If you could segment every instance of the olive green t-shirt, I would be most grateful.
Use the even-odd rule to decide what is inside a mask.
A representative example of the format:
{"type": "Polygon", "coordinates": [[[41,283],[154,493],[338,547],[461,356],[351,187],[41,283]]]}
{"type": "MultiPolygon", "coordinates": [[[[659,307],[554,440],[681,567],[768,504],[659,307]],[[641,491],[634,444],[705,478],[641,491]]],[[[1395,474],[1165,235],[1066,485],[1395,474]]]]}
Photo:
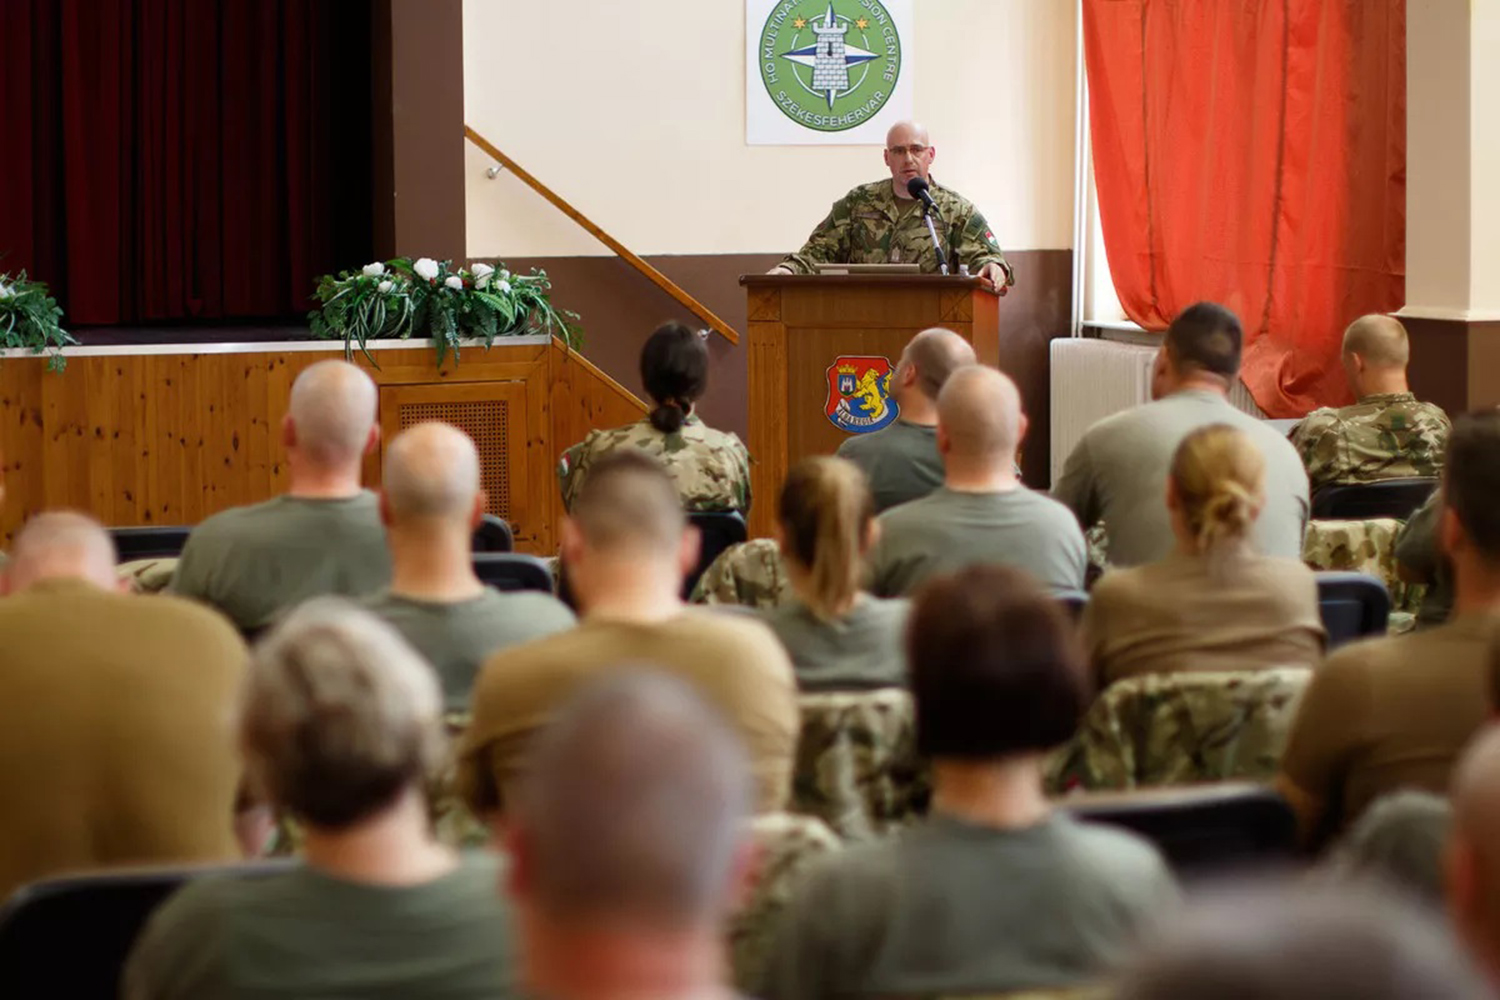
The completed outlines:
{"type": "Polygon", "coordinates": [[[500,649],[571,628],[577,621],[571,609],[548,594],[526,592],[505,594],[487,587],[481,596],[456,602],[426,601],[385,591],[364,600],[365,607],[395,627],[433,666],[443,687],[446,711],[466,711],[474,680],[486,657],[500,649]]]}
{"type": "Polygon", "coordinates": [[[944,483],[944,468],[937,447],[935,426],[920,425],[899,419],[880,432],[851,436],[839,445],[837,456],[852,462],[861,468],[869,482],[877,512],[926,496],[944,483]]]}
{"type": "Polygon", "coordinates": [[[1145,841],[1122,831],[1082,824],[1060,813],[1028,828],[1009,830],[982,827],[936,812],[926,821],[879,842],[846,849],[816,863],[799,885],[777,930],[760,995],[765,1000],[821,1000],[832,997],[921,996],[980,994],[1087,985],[1102,978],[1109,966],[1128,953],[1143,928],[1178,902],[1177,885],[1157,851],[1145,841]]]}
{"type": "Polygon", "coordinates": [[[279,612],[319,595],[365,596],[388,585],[392,569],[375,493],[362,491],[351,498],[313,499],[284,495],[259,504],[229,509],[204,520],[192,531],[180,557],[171,586],[172,592],[208,603],[228,616],[242,632],[253,632],[271,624],[279,612]]]}
{"type": "Polygon", "coordinates": [[[263,878],[205,876],[174,895],[155,912],[130,955],[123,977],[125,1000],[226,1000],[245,997],[317,1000],[433,997],[490,1000],[514,994],[509,919],[497,892],[498,866],[492,856],[466,854],[456,871],[423,885],[395,887],[351,883],[306,866],[263,878]]]}
{"type": "Polygon", "coordinates": [[[907,685],[907,674],[903,635],[910,608],[906,599],[882,599],[862,594],[853,608],[836,620],[824,621],[799,600],[765,611],[762,615],[789,654],[801,691],[855,690],[907,685]]]}

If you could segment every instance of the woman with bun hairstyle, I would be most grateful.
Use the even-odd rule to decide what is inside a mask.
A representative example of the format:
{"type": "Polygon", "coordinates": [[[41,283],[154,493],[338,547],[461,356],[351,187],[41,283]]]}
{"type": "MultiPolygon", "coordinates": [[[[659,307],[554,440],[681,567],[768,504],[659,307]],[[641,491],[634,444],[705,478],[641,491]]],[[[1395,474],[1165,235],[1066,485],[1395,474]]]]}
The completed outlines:
{"type": "Polygon", "coordinates": [[[1100,688],[1122,678],[1157,673],[1255,670],[1276,667],[1311,667],[1321,659],[1325,642],[1314,573],[1298,560],[1261,556],[1251,547],[1251,530],[1265,503],[1265,460],[1250,436],[1226,424],[1213,424],[1190,433],[1176,450],[1166,485],[1166,500],[1177,541],[1174,551],[1159,562],[1108,572],[1095,586],[1085,612],[1083,626],[1088,653],[1100,688]]]}
{"type": "Polygon", "coordinates": [[[763,614],[789,653],[800,688],[805,691],[853,690],[906,685],[906,667],[902,637],[910,607],[904,599],[882,600],[862,591],[867,572],[866,557],[877,536],[874,501],[863,472],[851,462],[829,456],[803,459],[790,470],[781,491],[777,514],[779,543],[793,599],[763,614]]]}
{"type": "Polygon", "coordinates": [[[706,391],[709,359],[707,346],[699,335],[682,324],[671,321],[658,327],[646,341],[640,357],[641,380],[654,405],[649,415],[638,422],[613,429],[591,431],[584,440],[565,451],[557,469],[565,508],[569,509],[591,465],[604,455],[623,446],[640,450],[661,461],[673,479],[687,511],[748,511],[751,502],[749,460],[746,448],[735,434],[708,428],[694,411],[696,402],[706,391]]]}

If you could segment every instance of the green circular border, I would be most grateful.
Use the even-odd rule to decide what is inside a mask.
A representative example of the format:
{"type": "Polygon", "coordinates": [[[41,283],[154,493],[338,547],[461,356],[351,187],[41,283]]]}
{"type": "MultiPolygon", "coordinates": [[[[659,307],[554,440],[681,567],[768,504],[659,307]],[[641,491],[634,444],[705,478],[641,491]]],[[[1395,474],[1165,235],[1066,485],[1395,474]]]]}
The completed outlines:
{"type": "MultiPolygon", "coordinates": [[[[788,113],[780,104],[766,79],[764,64],[758,54],[765,47],[766,33],[776,12],[774,6],[762,29],[757,48],[757,66],[763,87],[776,110],[789,120],[809,130],[830,133],[844,132],[860,127],[880,113],[893,96],[904,69],[904,44],[898,30],[894,33],[897,49],[897,70],[895,79],[891,82],[891,91],[865,121],[841,127],[829,127],[812,125],[788,113]]],[[[894,24],[895,18],[880,0],[869,0],[894,24]]]]}

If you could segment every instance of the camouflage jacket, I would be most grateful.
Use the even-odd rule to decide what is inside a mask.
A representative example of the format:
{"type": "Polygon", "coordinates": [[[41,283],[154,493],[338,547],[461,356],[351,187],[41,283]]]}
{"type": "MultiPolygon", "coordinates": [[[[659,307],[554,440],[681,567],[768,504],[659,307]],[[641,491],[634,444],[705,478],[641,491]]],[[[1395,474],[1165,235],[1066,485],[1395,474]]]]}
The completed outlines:
{"type": "Polygon", "coordinates": [[[1383,581],[1391,595],[1393,622],[1397,614],[1415,613],[1422,603],[1425,587],[1402,581],[1397,570],[1397,541],[1402,530],[1401,521],[1389,518],[1357,520],[1310,520],[1304,543],[1303,561],[1312,569],[1366,573],[1383,581]]]}
{"type": "Polygon", "coordinates": [[[564,451],[557,470],[565,508],[570,510],[592,464],[618,447],[634,448],[660,460],[672,476],[686,511],[748,511],[751,501],[749,454],[737,435],[709,428],[695,415],[691,415],[677,433],[665,434],[653,427],[647,419],[613,429],[592,431],[583,441],[564,451]]]}
{"type": "Polygon", "coordinates": [[[1292,430],[1291,439],[1306,465],[1312,490],[1332,484],[1356,484],[1396,478],[1435,477],[1441,474],[1444,451],[1451,424],[1442,408],[1418,401],[1410,392],[1368,395],[1352,406],[1318,409],[1308,415],[1292,430]]]}
{"type": "MultiPolygon", "coordinates": [[[[812,273],[818,263],[919,263],[923,272],[939,272],[938,259],[917,200],[897,200],[890,178],[856,187],[833,205],[829,215],[819,224],[801,250],[784,258],[782,265],[797,273],[812,273]]],[[[933,220],[941,243],[947,253],[950,272],[957,274],[960,264],[966,264],[972,274],[988,263],[996,262],[1005,270],[1008,285],[1014,285],[1014,276],[986,220],[973,204],[953,191],[933,182],[930,191],[938,209],[933,220]]]]}
{"type": "Polygon", "coordinates": [[[716,558],[699,578],[690,598],[692,603],[738,605],[759,609],[775,608],[791,598],[791,590],[777,542],[772,539],[754,539],[728,547],[716,558]]]}

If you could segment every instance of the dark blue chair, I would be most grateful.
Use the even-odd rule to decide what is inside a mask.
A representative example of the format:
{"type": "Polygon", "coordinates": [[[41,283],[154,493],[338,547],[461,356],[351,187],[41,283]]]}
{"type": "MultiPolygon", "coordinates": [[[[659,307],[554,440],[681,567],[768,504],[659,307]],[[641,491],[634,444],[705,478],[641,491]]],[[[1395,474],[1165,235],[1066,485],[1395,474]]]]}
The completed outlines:
{"type": "Polygon", "coordinates": [[[1338,485],[1325,486],[1317,490],[1311,498],[1311,518],[1323,520],[1358,520],[1378,518],[1393,518],[1404,521],[1426,502],[1439,484],[1436,478],[1403,478],[1364,484],[1338,485]]]}
{"type": "Polygon", "coordinates": [[[108,529],[116,548],[119,562],[146,559],[175,558],[181,555],[192,526],[178,525],[164,526],[147,526],[113,527],[108,529]]]}
{"type": "Polygon", "coordinates": [[[475,552],[472,557],[474,570],[480,581],[503,592],[534,591],[550,594],[554,593],[552,573],[544,561],[534,556],[510,552],[475,552]]]}
{"type": "Polygon", "coordinates": [[[1317,573],[1320,614],[1327,632],[1329,650],[1361,638],[1386,634],[1391,608],[1391,599],[1383,581],[1367,574],[1343,571],[1323,571],[1317,573]]]}
{"type": "Polygon", "coordinates": [[[688,516],[690,523],[699,530],[701,538],[700,554],[698,564],[685,581],[683,595],[685,599],[690,596],[700,577],[720,554],[731,546],[746,541],[748,536],[747,524],[743,514],[737,511],[721,512],[691,512],[688,516]]]}
{"type": "Polygon", "coordinates": [[[473,534],[471,548],[474,553],[508,553],[514,551],[514,538],[512,529],[505,520],[494,514],[484,513],[473,534]]]}

